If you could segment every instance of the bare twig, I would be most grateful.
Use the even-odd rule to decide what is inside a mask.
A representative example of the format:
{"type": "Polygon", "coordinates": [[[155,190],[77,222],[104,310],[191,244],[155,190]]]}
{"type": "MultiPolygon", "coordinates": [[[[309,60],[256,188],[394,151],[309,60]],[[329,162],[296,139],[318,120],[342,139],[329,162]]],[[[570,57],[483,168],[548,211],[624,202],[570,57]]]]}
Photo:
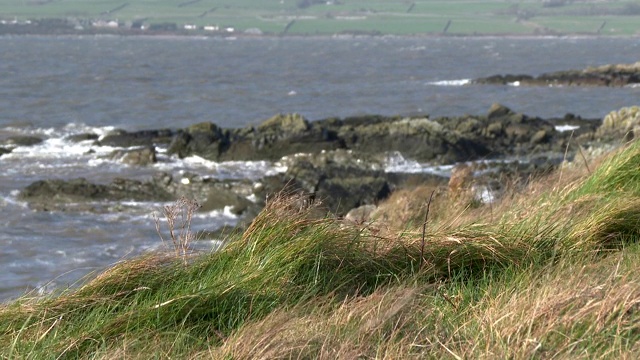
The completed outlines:
{"type": "Polygon", "coordinates": [[[561,180],[563,175],[564,166],[562,166],[566,163],[569,147],[573,138],[574,132],[572,129],[572,131],[566,146],[563,159],[563,163],[561,164],[559,176],[558,181],[559,184],[561,180]]]}
{"type": "Polygon", "coordinates": [[[420,267],[419,267],[421,270],[424,264],[424,255],[425,239],[426,227],[428,220],[429,213],[430,207],[435,190],[433,190],[430,195],[427,206],[425,217],[425,219],[423,223],[422,232],[421,250],[420,261],[420,267]]]}
{"type": "Polygon", "coordinates": [[[581,146],[580,145],[578,146],[579,152],[584,162],[585,166],[587,170],[590,175],[592,174],[588,164],[588,162],[584,154],[581,146]]]}
{"type": "MultiPolygon", "coordinates": [[[[163,207],[163,214],[167,222],[167,226],[169,233],[169,238],[171,239],[176,257],[182,257],[186,264],[191,242],[195,239],[195,235],[191,229],[191,223],[194,213],[200,206],[197,201],[182,197],[174,203],[163,207]],[[180,218],[180,224],[176,227],[178,218],[180,218]]],[[[165,241],[160,228],[159,218],[155,215],[156,230],[160,238],[164,243],[165,241]]]]}

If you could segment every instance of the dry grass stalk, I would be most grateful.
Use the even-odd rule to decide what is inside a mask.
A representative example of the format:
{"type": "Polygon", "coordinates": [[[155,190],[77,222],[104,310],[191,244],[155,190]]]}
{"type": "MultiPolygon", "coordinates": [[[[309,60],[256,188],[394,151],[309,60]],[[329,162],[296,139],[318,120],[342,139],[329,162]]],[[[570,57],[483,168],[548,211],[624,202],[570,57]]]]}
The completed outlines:
{"type": "Polygon", "coordinates": [[[422,237],[420,257],[420,268],[422,268],[424,261],[424,255],[425,239],[426,227],[428,220],[429,212],[435,190],[431,192],[427,206],[425,217],[422,228],[422,237]]]}
{"type": "MultiPolygon", "coordinates": [[[[194,200],[182,197],[174,203],[163,207],[163,214],[166,221],[170,237],[176,257],[182,257],[185,264],[187,263],[187,256],[189,255],[191,242],[195,239],[195,234],[191,229],[191,223],[194,213],[200,206],[198,202],[194,200]]],[[[158,216],[154,215],[156,230],[163,243],[165,242],[160,226],[160,222],[158,216]]]]}
{"type": "MultiPolygon", "coordinates": [[[[487,348],[493,348],[492,352],[502,358],[574,356],[578,353],[576,347],[583,346],[569,336],[561,337],[555,335],[564,332],[568,334],[584,332],[584,337],[591,337],[591,342],[599,338],[604,342],[608,336],[638,330],[637,319],[637,310],[640,305],[640,286],[635,275],[627,271],[618,272],[618,266],[613,266],[613,272],[606,272],[610,265],[600,264],[594,267],[566,268],[541,277],[522,288],[500,290],[499,295],[480,306],[475,314],[477,322],[482,325],[476,342],[486,342],[487,348]],[[566,277],[569,271],[577,272],[570,277],[566,277]]],[[[624,352],[621,348],[610,350],[624,352]]]]}

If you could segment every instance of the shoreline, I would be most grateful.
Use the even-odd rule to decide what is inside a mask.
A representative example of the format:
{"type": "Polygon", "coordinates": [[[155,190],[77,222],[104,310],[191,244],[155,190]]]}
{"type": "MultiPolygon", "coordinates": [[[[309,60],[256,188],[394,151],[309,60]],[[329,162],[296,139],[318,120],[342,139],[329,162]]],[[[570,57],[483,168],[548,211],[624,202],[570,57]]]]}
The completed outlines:
{"type": "Polygon", "coordinates": [[[596,39],[600,38],[613,39],[635,39],[640,38],[640,34],[634,35],[616,35],[586,34],[580,33],[554,34],[460,34],[424,33],[412,34],[343,34],[337,33],[324,35],[320,34],[260,34],[262,35],[240,33],[224,34],[189,33],[176,33],[141,31],[131,31],[103,32],[98,31],[94,32],[65,32],[61,33],[35,32],[0,32],[0,38],[23,37],[71,38],[82,37],[126,38],[130,37],[137,38],[174,40],[181,39],[198,39],[202,40],[215,39],[301,39],[318,40],[333,39],[338,40],[347,39],[458,39],[469,40],[504,39],[523,40],[596,39]]]}

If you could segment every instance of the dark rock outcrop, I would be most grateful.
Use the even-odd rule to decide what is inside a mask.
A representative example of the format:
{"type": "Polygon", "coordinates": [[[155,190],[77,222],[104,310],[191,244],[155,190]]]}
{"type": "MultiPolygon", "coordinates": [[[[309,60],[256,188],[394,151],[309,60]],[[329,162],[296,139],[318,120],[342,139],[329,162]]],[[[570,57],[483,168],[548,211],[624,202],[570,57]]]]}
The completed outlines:
{"type": "Polygon", "coordinates": [[[240,129],[222,129],[211,123],[205,123],[190,127],[178,133],[174,138],[168,150],[168,154],[176,154],[181,157],[192,155],[197,155],[207,159],[216,161],[235,160],[277,160],[284,156],[301,152],[315,152],[343,147],[334,133],[314,123],[310,123],[299,114],[275,115],[256,127],[248,127],[240,129]]]}
{"type": "Polygon", "coordinates": [[[316,153],[340,149],[349,149],[360,153],[381,154],[397,151],[407,158],[438,164],[446,164],[488,157],[497,157],[510,154],[515,145],[520,152],[549,148],[557,136],[553,124],[542,119],[529,117],[516,113],[501,105],[495,105],[486,116],[468,116],[450,118],[362,116],[343,119],[333,118],[310,122],[297,114],[275,116],[256,127],[248,127],[241,129],[222,129],[211,123],[201,123],[176,133],[167,152],[181,157],[196,155],[215,161],[236,160],[277,160],[284,156],[300,153],[316,153]]]}
{"type": "MultiPolygon", "coordinates": [[[[135,132],[115,131],[100,140],[98,144],[127,148],[140,146],[149,147],[160,145],[168,145],[167,154],[182,157],[196,155],[212,161],[246,160],[265,160],[276,161],[283,157],[299,153],[317,153],[342,149],[377,155],[399,152],[406,158],[434,164],[445,164],[487,158],[497,158],[514,154],[520,155],[534,152],[555,151],[562,147],[565,135],[556,131],[553,122],[515,112],[504,106],[495,103],[486,115],[432,118],[424,116],[415,117],[361,116],[342,119],[331,118],[310,122],[298,114],[277,115],[256,126],[250,126],[239,129],[226,129],[209,122],[199,123],[178,131],[164,130],[148,130],[135,132]]],[[[143,161],[132,154],[131,164],[146,164],[154,161],[143,161]]]]}
{"type": "Polygon", "coordinates": [[[115,202],[125,200],[163,202],[176,200],[183,196],[189,198],[195,199],[203,204],[199,211],[223,210],[227,206],[231,207],[231,212],[238,215],[250,210],[254,213],[259,206],[246,199],[253,192],[252,183],[247,180],[226,181],[213,179],[204,179],[195,175],[185,174],[183,178],[175,179],[167,173],[158,173],[148,181],[142,181],[118,178],[107,184],[98,184],[92,183],[83,178],[68,180],[43,180],[34,182],[21,191],[19,198],[29,203],[30,207],[39,210],[72,211],[70,210],[93,211],[101,207],[94,206],[96,202],[105,201],[115,202]]]}
{"type": "Polygon", "coordinates": [[[620,87],[640,83],[640,61],[633,64],[605,65],[597,67],[592,67],[582,70],[571,70],[546,73],[536,77],[528,75],[494,75],[487,77],[475,79],[470,83],[481,84],[494,84],[501,85],[514,84],[536,86],[599,86],[620,87]]]}
{"type": "Polygon", "coordinates": [[[141,146],[151,146],[159,144],[169,144],[172,140],[174,132],[168,129],[161,129],[159,130],[146,130],[133,132],[129,132],[122,130],[115,130],[106,135],[105,137],[99,140],[98,144],[102,146],[106,146],[121,147],[125,148],[141,146]]]}
{"type": "Polygon", "coordinates": [[[199,123],[189,127],[184,131],[179,132],[172,140],[168,149],[168,154],[177,154],[180,158],[191,155],[197,155],[210,160],[218,160],[220,156],[229,146],[229,136],[228,131],[225,131],[213,123],[199,123]]]}
{"type": "Polygon", "coordinates": [[[7,154],[11,152],[11,149],[7,149],[7,148],[0,147],[0,156],[3,156],[1,155],[7,154]]]}
{"type": "Polygon", "coordinates": [[[83,178],[79,178],[67,181],[61,180],[43,180],[34,182],[20,192],[19,198],[28,202],[32,208],[40,210],[65,210],[68,204],[81,202],[134,200],[135,201],[170,201],[173,197],[163,189],[152,182],[143,182],[135,180],[117,178],[107,185],[93,184],[83,178]]]}
{"type": "MultiPolygon", "coordinates": [[[[315,200],[319,200],[324,207],[329,211],[340,216],[344,215],[352,209],[364,205],[373,205],[387,197],[396,186],[396,181],[401,181],[396,174],[389,174],[384,171],[382,159],[360,153],[344,150],[338,150],[312,154],[296,155],[283,160],[288,167],[286,173],[262,179],[262,185],[256,192],[256,197],[263,198],[284,189],[288,191],[301,191],[315,200]]],[[[426,175],[433,178],[437,177],[434,175],[426,175]]]]}

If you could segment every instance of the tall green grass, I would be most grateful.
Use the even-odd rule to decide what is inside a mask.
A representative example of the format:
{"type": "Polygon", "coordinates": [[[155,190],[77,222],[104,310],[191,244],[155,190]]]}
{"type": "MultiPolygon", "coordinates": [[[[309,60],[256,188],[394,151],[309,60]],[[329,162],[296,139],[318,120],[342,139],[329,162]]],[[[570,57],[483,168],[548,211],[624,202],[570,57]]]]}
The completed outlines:
{"type": "Polygon", "coordinates": [[[195,255],[186,260],[167,253],[153,253],[118,264],[81,286],[42,298],[24,297],[0,307],[0,356],[13,358],[307,358],[497,357],[501,358],[560,357],[632,357],[638,353],[640,314],[640,276],[634,266],[640,258],[640,182],[640,143],[636,142],[602,160],[591,175],[585,170],[564,171],[539,180],[522,191],[504,197],[501,203],[470,210],[443,193],[435,198],[424,236],[419,221],[399,229],[384,229],[386,223],[348,224],[329,216],[324,217],[301,196],[275,196],[244,233],[230,238],[220,251],[195,255]]]}

